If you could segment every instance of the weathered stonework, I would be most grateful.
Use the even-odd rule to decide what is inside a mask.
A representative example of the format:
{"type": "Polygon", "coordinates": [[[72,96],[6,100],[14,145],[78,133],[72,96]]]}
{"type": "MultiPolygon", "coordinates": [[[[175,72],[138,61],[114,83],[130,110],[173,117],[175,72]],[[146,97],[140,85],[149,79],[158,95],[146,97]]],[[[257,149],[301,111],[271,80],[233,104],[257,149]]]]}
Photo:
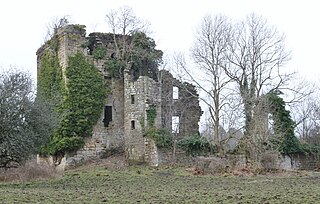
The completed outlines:
{"type": "MultiPolygon", "coordinates": [[[[68,25],[58,30],[57,35],[59,40],[58,55],[60,64],[64,72],[68,65],[68,57],[80,52],[84,53],[87,58],[101,73],[110,89],[106,98],[104,110],[97,123],[93,128],[92,137],[86,138],[84,147],[77,151],[75,155],[69,155],[66,159],[66,164],[71,166],[78,161],[82,161],[91,158],[99,158],[107,156],[109,151],[124,152],[128,161],[139,162],[145,162],[151,165],[157,165],[168,160],[162,150],[160,151],[153,140],[145,136],[145,132],[147,129],[147,112],[151,107],[155,107],[156,111],[156,116],[154,125],[156,129],[165,128],[171,131],[172,127],[172,116],[180,116],[179,137],[192,134],[197,133],[199,128],[198,123],[202,113],[195,88],[191,84],[183,83],[174,78],[169,72],[163,71],[152,74],[160,77],[157,79],[146,76],[133,76],[127,69],[123,72],[121,77],[117,78],[110,75],[106,66],[106,59],[112,59],[115,51],[113,34],[99,33],[92,33],[86,38],[84,26],[74,25],[68,25]],[[100,59],[95,59],[92,54],[97,47],[106,49],[106,56],[100,59]],[[173,99],[172,87],[179,87],[179,99],[173,99]],[[89,41],[89,45],[84,46],[89,41]]],[[[46,43],[37,51],[38,69],[43,55],[44,50],[49,49],[46,43]]],[[[67,79],[64,74],[64,80],[69,80],[67,79]]],[[[122,37],[117,34],[117,38],[122,37]]]]}
{"type": "Polygon", "coordinates": [[[191,84],[185,82],[183,83],[173,77],[171,73],[167,71],[163,70],[161,73],[161,82],[162,91],[161,95],[162,107],[162,124],[163,128],[172,129],[172,117],[176,116],[179,117],[179,131],[176,132],[176,137],[180,138],[184,136],[189,136],[198,133],[199,127],[199,123],[202,113],[201,109],[199,105],[199,98],[195,87],[191,84]],[[173,90],[175,86],[178,92],[175,100],[173,90]]]}

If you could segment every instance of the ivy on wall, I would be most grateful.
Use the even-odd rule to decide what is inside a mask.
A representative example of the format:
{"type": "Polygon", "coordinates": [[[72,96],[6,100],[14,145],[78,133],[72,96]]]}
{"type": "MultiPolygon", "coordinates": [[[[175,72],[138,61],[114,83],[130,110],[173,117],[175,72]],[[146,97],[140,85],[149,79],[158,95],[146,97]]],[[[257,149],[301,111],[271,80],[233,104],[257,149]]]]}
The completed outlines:
{"type": "MultiPolygon", "coordinates": [[[[63,97],[58,104],[58,111],[60,116],[58,128],[55,130],[49,143],[41,149],[41,154],[62,155],[66,152],[70,152],[75,151],[84,145],[84,137],[91,136],[93,125],[96,123],[100,116],[106,94],[106,88],[104,84],[103,78],[99,71],[92,64],[87,61],[85,56],[81,53],[77,53],[76,55],[68,57],[68,66],[65,72],[68,84],[64,85],[61,72],[61,68],[54,68],[55,70],[59,70],[59,78],[53,73],[53,64],[59,64],[58,58],[56,57],[43,58],[41,63],[46,64],[46,61],[50,62],[47,68],[43,70],[43,75],[39,75],[39,81],[38,88],[41,94],[48,99],[57,97],[54,96],[61,94],[63,97]],[[64,89],[60,89],[60,92],[55,92],[53,84],[63,84],[64,89]],[[52,83],[53,80],[56,83],[52,83]]],[[[41,65],[39,69],[43,69],[41,65]]]]}
{"type": "Polygon", "coordinates": [[[156,116],[157,115],[156,110],[156,106],[154,105],[150,105],[148,110],[146,110],[147,118],[147,124],[149,128],[150,128],[154,127],[156,116]]]}
{"type": "Polygon", "coordinates": [[[61,97],[64,85],[62,79],[62,68],[60,67],[59,60],[57,54],[48,50],[46,50],[41,60],[39,67],[40,67],[38,71],[38,85],[37,89],[38,97],[41,97],[51,101],[56,105],[57,105],[60,98],[61,97]]]}
{"type": "Polygon", "coordinates": [[[92,51],[93,58],[96,59],[96,60],[105,58],[107,52],[106,48],[102,47],[98,47],[92,51]]]}
{"type": "Polygon", "coordinates": [[[68,66],[66,70],[67,84],[67,90],[64,103],[64,108],[66,115],[62,125],[61,134],[66,136],[75,135],[83,137],[91,135],[92,130],[92,126],[96,123],[100,116],[104,102],[105,98],[105,89],[102,75],[100,73],[92,64],[87,61],[85,56],[81,53],[78,53],[74,56],[69,56],[68,61],[68,66]]]}
{"type": "MultiPolygon", "coordinates": [[[[147,131],[145,132],[145,136],[150,138],[154,140],[157,147],[161,147],[166,148],[172,147],[173,143],[173,138],[171,132],[166,129],[157,129],[155,126],[155,121],[157,113],[156,112],[156,106],[154,105],[150,105],[148,110],[146,110],[147,118],[147,131]]],[[[140,121],[140,123],[144,128],[144,119],[140,121]]]]}
{"type": "Polygon", "coordinates": [[[123,72],[124,66],[123,62],[119,60],[114,59],[110,58],[112,59],[107,59],[104,64],[108,71],[109,75],[115,78],[121,78],[121,73],[123,72]]]}
{"type": "Polygon", "coordinates": [[[273,138],[273,142],[278,150],[282,153],[289,155],[296,153],[300,153],[304,151],[297,137],[295,137],[294,131],[295,123],[292,119],[290,115],[290,111],[285,109],[285,101],[278,95],[283,94],[279,91],[274,91],[269,93],[268,93],[267,97],[269,102],[270,108],[270,112],[274,121],[273,128],[274,126],[274,132],[276,137],[273,138]]]}

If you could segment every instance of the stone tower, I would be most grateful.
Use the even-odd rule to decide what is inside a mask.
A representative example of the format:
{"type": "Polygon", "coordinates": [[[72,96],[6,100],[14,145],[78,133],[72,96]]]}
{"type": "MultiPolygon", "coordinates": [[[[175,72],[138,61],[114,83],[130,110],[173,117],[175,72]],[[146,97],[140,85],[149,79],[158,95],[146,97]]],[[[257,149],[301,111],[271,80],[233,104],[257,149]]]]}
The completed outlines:
{"type": "MultiPolygon", "coordinates": [[[[79,158],[83,159],[104,157],[115,152],[124,152],[128,160],[134,162],[145,162],[151,165],[157,165],[164,161],[154,140],[145,135],[148,124],[148,111],[154,110],[154,128],[159,129],[163,128],[167,129],[171,132],[173,128],[173,117],[177,118],[180,123],[177,127],[175,123],[174,126],[179,128],[177,133],[180,136],[191,134],[198,132],[198,123],[202,113],[194,86],[178,81],[168,71],[157,71],[158,79],[148,76],[142,75],[133,77],[131,72],[128,69],[123,72],[121,77],[113,77],[108,71],[108,67],[106,67],[106,60],[113,58],[115,52],[114,35],[109,33],[92,33],[86,36],[85,26],[79,25],[69,25],[59,28],[55,36],[58,40],[58,53],[59,61],[63,74],[68,66],[68,56],[74,55],[78,52],[83,53],[86,57],[102,74],[106,83],[110,89],[106,98],[104,107],[96,107],[104,109],[97,123],[93,128],[92,137],[85,138],[85,146],[73,155],[68,155],[67,162],[71,163],[79,158]],[[97,58],[92,54],[97,47],[106,49],[104,56],[97,58]],[[173,89],[178,89],[179,97],[175,96],[173,89]]],[[[51,48],[48,42],[42,46],[37,50],[38,72],[40,68],[40,64],[45,50],[51,48]]],[[[64,75],[64,80],[68,80],[64,75]]]]}

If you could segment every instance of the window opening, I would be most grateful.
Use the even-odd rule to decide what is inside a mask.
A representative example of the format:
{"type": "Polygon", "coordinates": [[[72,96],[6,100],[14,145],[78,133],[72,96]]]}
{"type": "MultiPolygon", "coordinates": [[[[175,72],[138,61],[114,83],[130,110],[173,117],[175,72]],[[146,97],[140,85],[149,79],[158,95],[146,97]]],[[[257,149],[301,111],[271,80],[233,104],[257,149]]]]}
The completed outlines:
{"type": "Polygon", "coordinates": [[[131,95],[131,104],[135,104],[135,95],[131,95]]]}
{"type": "Polygon", "coordinates": [[[110,122],[111,120],[112,122],[112,106],[105,106],[104,113],[104,120],[103,118],[104,127],[108,127],[110,122]]]}
{"type": "Polygon", "coordinates": [[[172,116],[172,133],[179,133],[179,116],[172,116]]]}
{"type": "Polygon", "coordinates": [[[179,88],[174,86],[173,89],[173,99],[176,100],[179,98],[179,88]]]}
{"type": "Polygon", "coordinates": [[[131,129],[134,130],[135,128],[135,121],[133,119],[131,122],[131,129]]]}

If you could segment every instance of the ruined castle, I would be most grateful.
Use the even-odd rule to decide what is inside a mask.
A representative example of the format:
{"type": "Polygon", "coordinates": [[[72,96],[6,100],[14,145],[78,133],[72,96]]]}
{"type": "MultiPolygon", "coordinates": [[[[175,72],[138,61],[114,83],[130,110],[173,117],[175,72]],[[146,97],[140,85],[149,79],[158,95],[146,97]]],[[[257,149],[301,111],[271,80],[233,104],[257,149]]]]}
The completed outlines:
{"type": "MultiPolygon", "coordinates": [[[[110,33],[92,33],[86,36],[86,31],[83,26],[75,25],[67,25],[57,30],[59,46],[57,51],[60,65],[63,71],[68,68],[68,57],[80,52],[84,54],[89,62],[91,62],[103,76],[105,81],[109,86],[110,90],[105,100],[104,107],[96,107],[104,109],[98,121],[93,128],[92,136],[85,138],[85,146],[72,155],[67,155],[66,159],[69,164],[78,160],[89,158],[96,158],[103,157],[107,154],[113,151],[123,151],[129,161],[140,162],[145,162],[151,165],[156,165],[170,161],[172,150],[164,150],[158,147],[152,138],[146,137],[145,132],[148,122],[148,112],[154,111],[154,126],[158,129],[167,129],[170,133],[174,133],[176,139],[191,135],[197,133],[199,128],[198,124],[202,112],[200,107],[197,93],[193,85],[175,79],[169,71],[161,70],[158,67],[151,72],[143,73],[133,73],[130,68],[126,69],[121,72],[121,77],[115,77],[110,74],[106,65],[106,60],[114,58],[115,48],[114,35],[110,33]],[[100,48],[105,48],[106,51],[102,57],[96,58],[93,57],[94,50],[100,48]]],[[[37,50],[38,74],[44,51],[48,48],[47,42],[37,50]]]]}

